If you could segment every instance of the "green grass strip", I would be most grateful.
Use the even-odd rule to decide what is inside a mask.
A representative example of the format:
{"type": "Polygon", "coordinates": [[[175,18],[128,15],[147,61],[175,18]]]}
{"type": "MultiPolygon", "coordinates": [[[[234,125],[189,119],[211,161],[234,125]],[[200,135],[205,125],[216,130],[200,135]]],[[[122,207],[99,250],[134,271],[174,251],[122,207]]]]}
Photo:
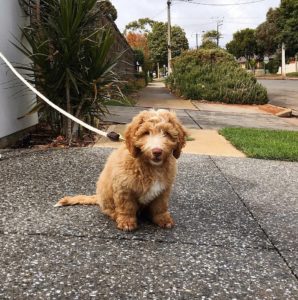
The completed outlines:
{"type": "Polygon", "coordinates": [[[244,153],[249,157],[254,158],[273,160],[298,161],[298,131],[266,130],[262,129],[242,128],[224,128],[218,132],[233,144],[236,148],[244,153]]]}
{"type": "Polygon", "coordinates": [[[287,73],[286,76],[289,77],[298,77],[298,72],[294,72],[290,73],[287,73]]]}

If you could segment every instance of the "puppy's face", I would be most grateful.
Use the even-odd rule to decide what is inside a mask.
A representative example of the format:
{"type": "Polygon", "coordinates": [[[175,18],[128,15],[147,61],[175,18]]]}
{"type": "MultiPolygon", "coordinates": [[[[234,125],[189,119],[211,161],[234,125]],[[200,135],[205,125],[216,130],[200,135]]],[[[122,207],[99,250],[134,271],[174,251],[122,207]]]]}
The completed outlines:
{"type": "Polygon", "coordinates": [[[134,157],[141,157],[153,165],[160,166],[170,155],[174,155],[175,158],[179,158],[181,150],[185,143],[186,132],[181,124],[174,114],[164,110],[159,110],[155,111],[144,111],[135,117],[130,125],[129,125],[125,135],[126,143],[128,149],[134,157]]]}

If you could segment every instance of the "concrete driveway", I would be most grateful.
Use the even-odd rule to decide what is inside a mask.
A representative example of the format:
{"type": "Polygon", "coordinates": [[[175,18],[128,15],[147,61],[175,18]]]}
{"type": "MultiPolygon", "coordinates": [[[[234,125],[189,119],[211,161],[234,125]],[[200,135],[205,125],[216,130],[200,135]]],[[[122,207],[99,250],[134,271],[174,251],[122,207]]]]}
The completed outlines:
{"type": "Polygon", "coordinates": [[[271,104],[292,109],[296,111],[298,115],[298,80],[258,80],[263,86],[267,88],[269,99],[271,104]]]}
{"type": "Polygon", "coordinates": [[[100,213],[96,206],[81,206],[57,208],[53,206],[59,198],[67,194],[92,194],[95,190],[95,182],[111,150],[98,148],[88,149],[56,150],[35,152],[29,151],[12,151],[4,153],[0,165],[0,299],[7,299],[298,299],[298,230],[297,183],[298,163],[267,161],[242,158],[221,158],[209,156],[183,155],[179,161],[178,175],[171,198],[170,210],[176,222],[176,227],[171,230],[162,230],[142,219],[139,228],[135,233],[124,233],[115,229],[114,223],[100,213]]]}

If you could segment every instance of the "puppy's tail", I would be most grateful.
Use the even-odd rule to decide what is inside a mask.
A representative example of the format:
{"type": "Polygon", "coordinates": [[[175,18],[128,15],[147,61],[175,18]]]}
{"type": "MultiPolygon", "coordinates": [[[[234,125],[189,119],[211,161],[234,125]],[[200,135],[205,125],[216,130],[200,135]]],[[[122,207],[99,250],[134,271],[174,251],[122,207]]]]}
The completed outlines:
{"type": "Polygon", "coordinates": [[[67,196],[59,200],[54,206],[57,207],[64,206],[81,204],[84,205],[94,205],[98,204],[97,200],[98,196],[96,195],[89,196],[83,195],[78,195],[76,196],[72,196],[74,197],[67,196]]]}

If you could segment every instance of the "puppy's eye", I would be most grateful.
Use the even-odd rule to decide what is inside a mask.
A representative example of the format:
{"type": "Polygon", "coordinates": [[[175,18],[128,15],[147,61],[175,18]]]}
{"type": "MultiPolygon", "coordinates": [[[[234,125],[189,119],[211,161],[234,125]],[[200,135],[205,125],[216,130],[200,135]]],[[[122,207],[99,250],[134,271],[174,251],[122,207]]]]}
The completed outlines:
{"type": "Polygon", "coordinates": [[[164,132],[164,136],[167,137],[172,138],[171,134],[168,132],[164,132]]]}
{"type": "Polygon", "coordinates": [[[145,135],[149,135],[151,133],[148,131],[146,131],[142,134],[145,135]]]}

